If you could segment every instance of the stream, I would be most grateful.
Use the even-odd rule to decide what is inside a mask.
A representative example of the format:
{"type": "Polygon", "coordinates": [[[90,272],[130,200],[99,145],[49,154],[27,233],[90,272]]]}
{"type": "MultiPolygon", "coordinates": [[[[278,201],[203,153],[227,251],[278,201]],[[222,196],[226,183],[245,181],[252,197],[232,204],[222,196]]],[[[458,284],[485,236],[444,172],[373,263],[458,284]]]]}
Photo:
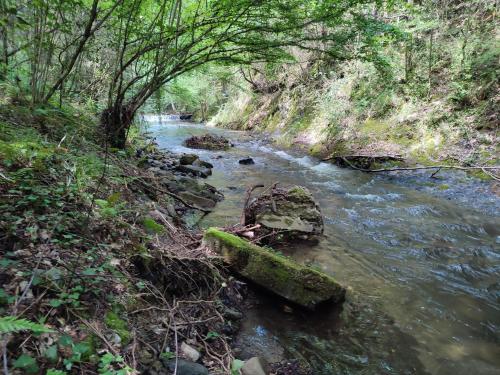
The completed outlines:
{"type": "Polygon", "coordinates": [[[317,267],[348,287],[347,301],[342,308],[327,308],[316,312],[292,311],[274,297],[262,294],[247,312],[239,338],[241,354],[245,355],[245,345],[249,345],[268,359],[301,358],[311,365],[315,374],[435,374],[443,375],[500,374],[500,198],[489,191],[489,186],[460,172],[441,172],[432,180],[429,171],[422,173],[375,175],[337,167],[297,152],[275,148],[270,143],[246,133],[205,127],[201,125],[175,121],[150,122],[147,130],[156,140],[160,147],[175,152],[195,153],[214,165],[213,174],[205,181],[223,192],[225,199],[200,223],[201,227],[232,225],[239,220],[246,188],[257,183],[268,185],[278,181],[283,185],[304,185],[310,190],[320,206],[325,219],[325,238],[316,246],[292,245],[282,252],[299,262],[317,267]],[[236,146],[227,151],[192,150],[181,146],[185,138],[207,132],[221,134],[231,139],[236,146]],[[255,165],[240,165],[237,160],[250,155],[255,161],[255,165]]]}

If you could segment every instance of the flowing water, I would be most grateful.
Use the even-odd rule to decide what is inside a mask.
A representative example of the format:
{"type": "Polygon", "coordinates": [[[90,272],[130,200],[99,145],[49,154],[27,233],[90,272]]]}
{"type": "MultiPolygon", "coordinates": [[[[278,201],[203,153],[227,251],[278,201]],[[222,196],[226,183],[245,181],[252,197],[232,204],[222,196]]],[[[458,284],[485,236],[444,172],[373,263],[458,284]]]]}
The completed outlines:
{"type": "Polygon", "coordinates": [[[243,341],[250,340],[255,349],[272,358],[274,354],[304,359],[310,363],[316,374],[437,374],[441,375],[500,374],[500,199],[489,191],[489,187],[460,173],[440,173],[442,180],[428,178],[430,173],[386,176],[369,174],[337,167],[310,157],[278,149],[245,133],[234,132],[177,122],[153,123],[148,128],[161,147],[177,152],[194,152],[214,164],[213,175],[206,181],[222,191],[226,198],[202,221],[201,226],[236,224],[240,215],[246,188],[257,183],[271,184],[278,181],[283,185],[298,184],[306,186],[318,201],[325,219],[325,238],[316,246],[296,245],[286,249],[285,253],[300,262],[318,267],[349,287],[347,301],[342,309],[328,308],[314,313],[299,311],[294,313],[284,312],[282,303],[264,294],[248,312],[242,328],[243,341]],[[186,149],[181,142],[189,136],[208,132],[227,135],[236,145],[227,152],[186,149]],[[237,163],[239,159],[248,155],[255,159],[255,165],[244,166],[237,163]]]}

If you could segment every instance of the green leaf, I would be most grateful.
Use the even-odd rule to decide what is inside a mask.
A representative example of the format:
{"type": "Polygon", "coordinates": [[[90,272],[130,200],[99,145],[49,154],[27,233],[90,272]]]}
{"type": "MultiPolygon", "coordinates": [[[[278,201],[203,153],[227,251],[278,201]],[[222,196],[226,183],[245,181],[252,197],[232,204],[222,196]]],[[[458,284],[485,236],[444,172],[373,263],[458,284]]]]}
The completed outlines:
{"type": "Polygon", "coordinates": [[[97,274],[97,269],[95,268],[85,268],[87,269],[83,270],[82,274],[85,275],[89,276],[93,276],[97,274]]]}
{"type": "Polygon", "coordinates": [[[44,353],[44,357],[48,359],[51,363],[53,363],[57,362],[58,358],[58,350],[56,345],[51,345],[53,346],[48,347],[44,353]]]}
{"type": "Polygon", "coordinates": [[[116,192],[112,194],[107,198],[107,202],[108,202],[110,206],[114,206],[120,199],[121,198],[121,194],[120,192],[116,192]]]}
{"type": "Polygon", "coordinates": [[[38,365],[35,359],[32,357],[26,354],[22,354],[21,356],[17,358],[14,362],[14,368],[21,369],[25,371],[26,373],[31,374],[37,373],[39,369],[38,365]]]}
{"type": "Polygon", "coordinates": [[[146,229],[150,232],[156,233],[160,233],[164,231],[164,227],[156,222],[155,220],[149,217],[148,217],[143,220],[143,224],[146,229]]]}
{"type": "Polygon", "coordinates": [[[220,335],[219,333],[212,331],[211,331],[207,333],[206,338],[207,339],[211,339],[219,337],[220,335]]]}
{"type": "Polygon", "coordinates": [[[48,369],[46,375],[65,375],[68,374],[64,371],[55,369],[48,369]]]}
{"type": "Polygon", "coordinates": [[[74,345],[73,349],[73,353],[76,354],[83,356],[87,354],[91,351],[91,348],[89,344],[85,342],[81,342],[79,343],[74,345]]]}
{"type": "Polygon", "coordinates": [[[54,307],[55,308],[56,308],[62,305],[63,303],[64,305],[64,301],[63,301],[59,299],[51,299],[49,302],[50,306],[54,307]]]}
{"type": "Polygon", "coordinates": [[[71,336],[67,335],[63,335],[59,338],[58,343],[59,345],[63,347],[71,347],[73,344],[73,340],[71,336]]]}
{"type": "Polygon", "coordinates": [[[169,351],[165,351],[167,352],[164,352],[160,354],[160,358],[167,360],[173,359],[175,357],[175,353],[169,351]]]}
{"type": "Polygon", "coordinates": [[[231,374],[234,375],[239,375],[239,370],[243,367],[244,363],[244,361],[238,359],[234,359],[231,366],[231,374]]]}
{"type": "Polygon", "coordinates": [[[19,319],[13,316],[8,316],[6,317],[0,317],[0,333],[9,333],[23,331],[31,331],[37,333],[43,333],[54,332],[53,330],[46,328],[43,324],[34,323],[28,320],[24,319],[19,319]]]}
{"type": "Polygon", "coordinates": [[[103,208],[109,207],[108,206],[108,201],[100,199],[96,199],[95,201],[96,205],[102,209],[103,208]]]}

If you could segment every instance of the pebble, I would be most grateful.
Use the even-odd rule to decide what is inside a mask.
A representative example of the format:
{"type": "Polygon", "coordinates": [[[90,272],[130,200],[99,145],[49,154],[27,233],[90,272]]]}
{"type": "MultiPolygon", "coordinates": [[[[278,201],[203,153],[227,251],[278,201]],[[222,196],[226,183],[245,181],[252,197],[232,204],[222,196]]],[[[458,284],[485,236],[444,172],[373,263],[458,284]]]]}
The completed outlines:
{"type": "Polygon", "coordinates": [[[267,375],[267,366],[268,368],[267,362],[263,359],[259,357],[253,357],[246,361],[241,369],[241,371],[242,375],[267,375]]]}
{"type": "Polygon", "coordinates": [[[189,345],[184,342],[182,342],[181,347],[181,349],[180,347],[182,353],[185,358],[190,360],[193,362],[197,362],[199,359],[201,355],[198,351],[189,345]]]}

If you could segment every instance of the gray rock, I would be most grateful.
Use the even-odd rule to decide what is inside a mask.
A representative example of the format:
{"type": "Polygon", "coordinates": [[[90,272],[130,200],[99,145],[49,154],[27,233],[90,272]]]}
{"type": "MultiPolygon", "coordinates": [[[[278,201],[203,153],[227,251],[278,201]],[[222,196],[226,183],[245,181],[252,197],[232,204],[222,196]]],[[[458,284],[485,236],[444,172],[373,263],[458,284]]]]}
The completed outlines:
{"type": "Polygon", "coordinates": [[[223,312],[223,316],[228,319],[231,320],[239,320],[243,318],[243,314],[240,312],[234,309],[229,308],[225,308],[223,312]]]}
{"type": "Polygon", "coordinates": [[[241,371],[242,375],[267,375],[268,367],[267,362],[263,359],[259,357],[253,357],[246,361],[241,369],[241,371]]]}
{"type": "Polygon", "coordinates": [[[199,196],[190,192],[186,191],[179,193],[179,195],[186,201],[191,204],[195,206],[206,210],[210,210],[214,208],[216,204],[217,203],[213,200],[199,196]]]}
{"type": "Polygon", "coordinates": [[[199,159],[192,163],[195,166],[197,166],[212,169],[213,167],[213,165],[211,163],[204,161],[200,159],[199,159]]]}
{"type": "Polygon", "coordinates": [[[212,174],[211,170],[208,168],[191,165],[180,165],[175,168],[179,171],[197,176],[199,177],[206,178],[212,174]]]}
{"type": "MultiPolygon", "coordinates": [[[[200,364],[188,361],[182,359],[178,359],[177,364],[177,375],[208,375],[209,373],[207,368],[200,364]]],[[[171,373],[173,373],[175,369],[176,360],[164,360],[164,364],[171,373]]]]}
{"type": "Polygon", "coordinates": [[[196,349],[189,345],[184,342],[182,342],[180,349],[182,353],[185,358],[191,361],[196,362],[198,361],[201,355],[196,349]]]}
{"type": "Polygon", "coordinates": [[[324,225],[320,209],[311,194],[306,188],[299,186],[294,186],[288,189],[280,188],[274,188],[267,194],[261,196],[252,202],[248,207],[245,213],[246,224],[261,224],[258,235],[267,235],[269,240],[274,238],[273,232],[286,232],[280,236],[280,240],[313,239],[323,233],[324,225]]]}
{"type": "Polygon", "coordinates": [[[255,164],[254,160],[250,157],[249,157],[239,160],[239,164],[246,165],[250,165],[255,164]]]}
{"type": "Polygon", "coordinates": [[[195,154],[184,154],[180,157],[179,162],[182,165],[192,165],[195,161],[199,160],[199,156],[195,154]]]}
{"type": "Polygon", "coordinates": [[[147,170],[155,174],[157,174],[161,173],[162,170],[158,167],[149,167],[147,170]]]}
{"type": "Polygon", "coordinates": [[[169,191],[178,194],[182,192],[189,192],[198,196],[212,200],[216,202],[222,200],[223,196],[216,188],[208,184],[204,183],[200,183],[194,178],[186,176],[176,178],[175,180],[167,180],[165,179],[162,181],[169,191]]]}

